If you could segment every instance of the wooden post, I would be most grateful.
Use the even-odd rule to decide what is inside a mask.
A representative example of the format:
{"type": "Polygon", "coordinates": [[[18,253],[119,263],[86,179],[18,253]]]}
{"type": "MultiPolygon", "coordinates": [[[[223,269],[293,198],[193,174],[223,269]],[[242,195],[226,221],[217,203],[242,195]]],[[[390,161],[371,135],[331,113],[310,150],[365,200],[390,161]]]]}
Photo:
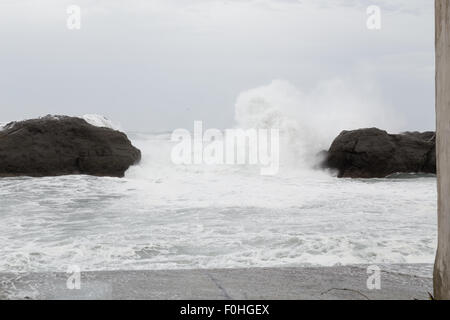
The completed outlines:
{"type": "Polygon", "coordinates": [[[450,299],[450,0],[435,0],[435,38],[436,60],[436,139],[437,165],[438,205],[438,246],[436,256],[433,279],[434,285],[434,295],[436,299],[450,299]]]}

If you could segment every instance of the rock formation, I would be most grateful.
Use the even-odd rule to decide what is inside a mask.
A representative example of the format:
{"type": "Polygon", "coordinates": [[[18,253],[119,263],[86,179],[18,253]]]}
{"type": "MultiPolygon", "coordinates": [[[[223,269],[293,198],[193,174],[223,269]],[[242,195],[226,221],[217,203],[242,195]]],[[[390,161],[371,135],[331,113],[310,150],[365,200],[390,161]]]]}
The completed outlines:
{"type": "Polygon", "coordinates": [[[325,157],[323,164],[324,167],[337,170],[338,177],[363,178],[381,178],[396,173],[436,173],[436,163],[435,132],[408,132],[400,134],[389,134],[385,131],[375,128],[369,128],[350,131],[344,131],[335,139],[325,157]]]}
{"type": "Polygon", "coordinates": [[[8,123],[0,132],[0,176],[52,176],[72,174],[83,174],[101,176],[123,177],[128,167],[139,162],[141,155],[140,151],[132,145],[124,133],[105,127],[97,127],[90,124],[80,118],[64,116],[47,116],[42,118],[8,123]]]}

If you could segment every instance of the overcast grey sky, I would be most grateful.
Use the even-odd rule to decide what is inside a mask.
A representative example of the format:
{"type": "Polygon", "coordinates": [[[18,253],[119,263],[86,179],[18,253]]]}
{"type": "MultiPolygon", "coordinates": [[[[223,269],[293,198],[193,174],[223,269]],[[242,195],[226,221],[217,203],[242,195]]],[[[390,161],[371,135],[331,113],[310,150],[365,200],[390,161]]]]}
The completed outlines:
{"type": "MultiPolygon", "coordinates": [[[[290,83],[307,96],[325,84],[338,80],[352,88],[345,96],[355,94],[358,106],[374,98],[391,112],[393,118],[402,118],[400,129],[417,130],[434,129],[434,2],[430,0],[234,0],[128,0],[72,1],[58,0],[0,0],[0,122],[49,114],[81,115],[87,113],[102,114],[121,124],[126,130],[161,131],[182,127],[191,128],[193,120],[204,120],[208,127],[226,128],[234,125],[234,107],[239,94],[253,88],[268,85],[274,80],[280,79],[290,83]],[[68,30],[66,26],[66,7],[72,3],[82,8],[81,30],[68,30]],[[368,31],[366,8],[374,3],[382,8],[382,30],[368,31]]],[[[348,103],[333,92],[325,91],[339,110],[339,103],[348,103]]],[[[380,120],[376,125],[382,128],[386,125],[380,120]]]]}

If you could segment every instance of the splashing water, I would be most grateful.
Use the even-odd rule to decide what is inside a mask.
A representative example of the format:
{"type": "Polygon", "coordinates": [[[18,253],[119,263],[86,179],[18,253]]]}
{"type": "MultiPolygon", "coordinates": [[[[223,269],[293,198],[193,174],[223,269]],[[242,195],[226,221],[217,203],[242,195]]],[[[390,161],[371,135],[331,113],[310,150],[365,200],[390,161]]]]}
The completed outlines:
{"type": "Polygon", "coordinates": [[[282,135],[282,159],[292,167],[311,167],[316,161],[317,153],[328,148],[335,137],[343,130],[377,126],[396,133],[402,126],[401,117],[385,107],[378,97],[376,91],[372,88],[361,87],[338,78],[320,84],[308,93],[303,92],[287,81],[275,80],[268,85],[249,90],[240,94],[237,99],[235,117],[238,126],[244,128],[279,128],[282,135]]]}
{"type": "MultiPolygon", "coordinates": [[[[261,176],[258,169],[250,166],[226,166],[174,165],[169,159],[173,144],[167,134],[129,134],[130,139],[143,153],[142,163],[128,170],[124,179],[102,177],[72,176],[37,178],[0,178],[0,271],[65,271],[69,265],[76,265],[84,270],[213,268],[326,265],[362,263],[432,263],[436,245],[436,190],[434,177],[415,175],[385,179],[338,179],[325,172],[310,169],[312,154],[328,147],[333,137],[343,129],[374,125],[383,126],[384,110],[378,102],[369,102],[358,110],[361,98],[343,82],[335,81],[320,85],[309,93],[304,93],[285,81],[277,80],[266,86],[250,90],[239,95],[236,104],[236,124],[243,128],[259,128],[280,127],[285,139],[280,158],[286,162],[277,176],[261,176]]],[[[97,125],[105,126],[104,119],[95,118],[97,125]]]]}

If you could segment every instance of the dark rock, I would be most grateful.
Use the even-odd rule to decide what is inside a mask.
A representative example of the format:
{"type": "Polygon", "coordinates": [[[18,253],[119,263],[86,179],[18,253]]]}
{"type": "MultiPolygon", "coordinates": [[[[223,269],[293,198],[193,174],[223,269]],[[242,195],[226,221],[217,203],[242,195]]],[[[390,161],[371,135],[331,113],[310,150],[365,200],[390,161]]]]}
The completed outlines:
{"type": "Polygon", "coordinates": [[[141,155],[140,151],[132,145],[124,133],[107,128],[93,126],[81,118],[62,116],[47,116],[42,118],[9,123],[0,132],[0,176],[52,176],[72,174],[83,174],[103,176],[123,177],[125,172],[130,166],[139,162],[141,155]]]}
{"type": "Polygon", "coordinates": [[[323,167],[337,170],[338,177],[365,178],[380,178],[396,173],[436,173],[436,163],[435,132],[407,132],[400,134],[389,134],[385,131],[375,128],[369,128],[350,131],[343,131],[333,142],[327,154],[323,163],[323,167]]]}

